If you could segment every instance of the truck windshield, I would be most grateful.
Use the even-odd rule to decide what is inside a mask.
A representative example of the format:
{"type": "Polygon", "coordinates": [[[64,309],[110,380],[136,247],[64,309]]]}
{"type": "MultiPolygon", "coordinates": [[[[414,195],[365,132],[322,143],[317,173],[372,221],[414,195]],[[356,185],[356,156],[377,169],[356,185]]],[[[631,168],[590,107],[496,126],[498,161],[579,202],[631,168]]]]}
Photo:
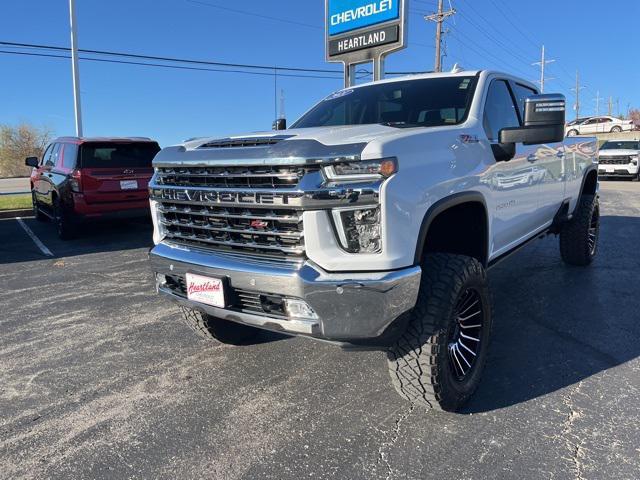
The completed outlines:
{"type": "Polygon", "coordinates": [[[373,124],[383,124],[395,127],[428,127],[459,124],[466,118],[476,85],[475,77],[444,77],[440,78],[419,79],[377,84],[338,91],[324,99],[297,121],[291,128],[301,128],[373,124]]]}
{"type": "Polygon", "coordinates": [[[640,142],[636,141],[606,141],[600,148],[600,150],[622,149],[627,150],[640,150],[640,142]]]}
{"type": "Polygon", "coordinates": [[[122,143],[106,142],[104,143],[86,143],[81,145],[80,164],[81,168],[106,168],[115,167],[138,168],[151,168],[153,159],[160,149],[157,143],[151,142],[129,143],[122,143]]]}

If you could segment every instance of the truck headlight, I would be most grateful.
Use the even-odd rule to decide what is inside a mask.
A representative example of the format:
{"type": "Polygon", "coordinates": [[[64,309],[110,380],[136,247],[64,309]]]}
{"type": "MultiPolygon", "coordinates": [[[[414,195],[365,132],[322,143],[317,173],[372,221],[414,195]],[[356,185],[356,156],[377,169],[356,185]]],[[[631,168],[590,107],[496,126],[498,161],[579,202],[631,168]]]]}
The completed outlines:
{"type": "Polygon", "coordinates": [[[383,159],[359,161],[354,161],[334,164],[324,167],[324,173],[326,178],[333,183],[345,183],[380,180],[389,177],[398,171],[397,162],[395,158],[387,158],[383,159]]]}
{"type": "Polygon", "coordinates": [[[633,156],[631,156],[630,159],[631,163],[635,165],[638,165],[638,162],[639,156],[637,155],[633,156]]]}
{"type": "Polygon", "coordinates": [[[380,206],[370,208],[362,207],[339,209],[333,209],[332,214],[339,241],[343,249],[351,253],[377,253],[381,251],[382,247],[380,216],[380,206]]]}

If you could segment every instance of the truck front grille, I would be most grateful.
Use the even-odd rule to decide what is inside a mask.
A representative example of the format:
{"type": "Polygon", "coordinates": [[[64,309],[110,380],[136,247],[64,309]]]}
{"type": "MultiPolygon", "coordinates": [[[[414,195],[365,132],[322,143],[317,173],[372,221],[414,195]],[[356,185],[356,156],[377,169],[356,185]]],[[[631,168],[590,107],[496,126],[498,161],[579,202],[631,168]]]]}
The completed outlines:
{"type": "Polygon", "coordinates": [[[297,187],[300,179],[305,174],[305,169],[300,167],[280,166],[259,166],[257,167],[195,167],[173,168],[158,168],[156,182],[161,185],[219,188],[265,188],[276,189],[297,187]]]}
{"type": "Polygon", "coordinates": [[[599,164],[620,165],[626,165],[631,163],[631,160],[630,156],[612,156],[608,157],[599,157],[599,164]]]}
{"type": "Polygon", "coordinates": [[[295,189],[303,175],[315,167],[283,166],[223,166],[217,167],[193,167],[157,168],[151,198],[158,202],[159,221],[164,231],[165,238],[171,242],[208,249],[256,255],[285,257],[296,261],[304,256],[304,239],[302,211],[279,199],[301,196],[295,189]]]}

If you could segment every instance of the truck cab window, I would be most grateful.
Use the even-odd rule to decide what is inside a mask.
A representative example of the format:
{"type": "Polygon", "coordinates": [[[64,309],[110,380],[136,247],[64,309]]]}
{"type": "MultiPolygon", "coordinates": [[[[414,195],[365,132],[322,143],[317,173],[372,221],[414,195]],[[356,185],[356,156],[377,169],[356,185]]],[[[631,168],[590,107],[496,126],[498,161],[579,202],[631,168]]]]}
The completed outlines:
{"type": "Polygon", "coordinates": [[[492,142],[498,142],[499,134],[500,130],[504,128],[521,126],[513,99],[510,92],[507,82],[503,80],[494,80],[489,87],[485,108],[483,123],[488,139],[492,142]]]}

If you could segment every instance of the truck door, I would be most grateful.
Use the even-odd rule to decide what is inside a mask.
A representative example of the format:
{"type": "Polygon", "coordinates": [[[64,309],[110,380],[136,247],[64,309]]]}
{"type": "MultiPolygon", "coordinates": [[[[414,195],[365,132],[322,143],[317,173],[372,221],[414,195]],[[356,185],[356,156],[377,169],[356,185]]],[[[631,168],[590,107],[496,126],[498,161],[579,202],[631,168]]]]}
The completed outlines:
{"type": "Polygon", "coordinates": [[[520,115],[508,80],[496,79],[489,84],[484,110],[483,125],[497,161],[481,181],[490,187],[491,193],[488,207],[492,218],[491,231],[491,255],[499,255],[509,250],[523,239],[533,234],[539,227],[540,219],[536,212],[538,205],[538,188],[528,156],[535,151],[535,147],[516,145],[516,156],[508,161],[499,161],[499,131],[504,128],[520,126],[520,115]]]}
{"type": "MultiPolygon", "coordinates": [[[[564,161],[565,151],[563,142],[531,146],[527,158],[530,168],[530,183],[537,186],[538,200],[536,214],[539,227],[545,226],[554,218],[560,207],[564,198],[565,184],[566,178],[564,161]]],[[[521,120],[524,120],[524,107],[526,98],[537,93],[537,92],[529,87],[512,81],[511,85],[518,104],[521,120]]]]}

